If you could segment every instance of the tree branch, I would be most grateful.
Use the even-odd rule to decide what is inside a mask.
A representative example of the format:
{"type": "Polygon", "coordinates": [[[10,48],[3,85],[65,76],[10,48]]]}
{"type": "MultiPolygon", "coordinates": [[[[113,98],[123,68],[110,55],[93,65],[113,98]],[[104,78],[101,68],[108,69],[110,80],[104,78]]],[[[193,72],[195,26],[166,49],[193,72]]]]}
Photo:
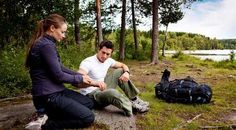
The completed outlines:
{"type": "Polygon", "coordinates": [[[185,126],[198,118],[203,114],[200,114],[191,119],[184,122],[180,124],[175,128],[172,130],[178,130],[176,129],[181,128],[185,126]]]}
{"type": "Polygon", "coordinates": [[[219,126],[201,126],[198,128],[205,129],[220,129],[225,128],[236,129],[236,124],[231,124],[233,125],[219,126]]]}

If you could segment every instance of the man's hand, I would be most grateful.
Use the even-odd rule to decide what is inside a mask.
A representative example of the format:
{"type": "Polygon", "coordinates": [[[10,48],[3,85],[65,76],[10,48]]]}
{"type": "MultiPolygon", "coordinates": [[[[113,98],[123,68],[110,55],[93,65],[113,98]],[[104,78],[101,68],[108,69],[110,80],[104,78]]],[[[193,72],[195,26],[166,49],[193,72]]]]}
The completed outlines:
{"type": "Polygon", "coordinates": [[[130,81],[129,80],[129,74],[130,73],[126,72],[124,73],[120,76],[119,80],[126,82],[130,81]]]}
{"type": "Polygon", "coordinates": [[[105,90],[107,85],[106,84],[105,82],[101,81],[93,81],[92,80],[91,85],[98,87],[101,91],[105,90]]]}

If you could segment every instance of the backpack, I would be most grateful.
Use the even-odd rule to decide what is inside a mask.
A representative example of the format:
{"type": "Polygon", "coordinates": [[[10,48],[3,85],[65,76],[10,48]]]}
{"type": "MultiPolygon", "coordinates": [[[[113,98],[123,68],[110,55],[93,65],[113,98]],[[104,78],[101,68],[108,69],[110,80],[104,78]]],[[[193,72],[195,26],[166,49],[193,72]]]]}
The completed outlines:
{"type": "Polygon", "coordinates": [[[155,91],[156,97],[164,100],[168,102],[177,103],[175,102],[184,103],[195,103],[200,104],[205,103],[209,103],[212,97],[212,91],[210,87],[208,85],[204,84],[198,84],[192,77],[188,76],[186,78],[182,79],[176,79],[172,81],[169,81],[170,71],[169,71],[166,69],[165,69],[162,76],[161,81],[160,83],[156,84],[155,89],[155,91]]]}

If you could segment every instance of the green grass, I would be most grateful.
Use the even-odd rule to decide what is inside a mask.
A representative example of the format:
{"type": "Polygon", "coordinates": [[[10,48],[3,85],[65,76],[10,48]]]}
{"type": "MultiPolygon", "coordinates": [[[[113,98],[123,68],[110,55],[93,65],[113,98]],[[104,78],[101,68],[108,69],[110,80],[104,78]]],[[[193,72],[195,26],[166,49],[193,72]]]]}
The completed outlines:
{"type": "MultiPolygon", "coordinates": [[[[198,130],[200,126],[225,126],[224,129],[228,129],[226,126],[235,123],[235,122],[228,120],[231,115],[236,115],[235,109],[236,109],[236,61],[229,61],[215,62],[208,60],[203,61],[193,57],[181,54],[177,54],[175,58],[165,57],[156,65],[149,65],[149,61],[138,61],[132,60],[124,62],[129,66],[132,75],[131,78],[135,84],[141,91],[140,97],[145,100],[150,102],[150,111],[144,114],[136,114],[136,121],[137,129],[144,130],[171,130],[175,128],[179,130],[198,130]],[[191,76],[198,82],[207,84],[212,88],[213,92],[212,102],[208,104],[196,105],[195,104],[189,105],[173,103],[168,103],[155,97],[155,90],[154,88],[156,83],[160,82],[162,72],[166,67],[171,71],[171,75],[170,79],[183,78],[187,76],[191,76]],[[201,116],[189,123],[185,123],[193,118],[200,114],[201,116]]],[[[0,74],[0,98],[16,96],[27,93],[30,89],[30,81],[28,73],[23,67],[24,55],[24,49],[18,50],[16,51],[10,47],[0,54],[0,74]]],[[[61,54],[61,58],[64,65],[74,70],[78,69],[80,63],[83,58],[94,54],[94,50],[79,49],[76,47],[68,47],[67,49],[59,48],[59,53],[61,54]]],[[[66,86],[71,88],[70,84],[66,86]]]]}
{"type": "Polygon", "coordinates": [[[139,76],[145,71],[150,75],[145,75],[141,78],[135,77],[132,78],[136,81],[135,83],[142,92],[140,95],[142,99],[150,102],[150,111],[145,114],[137,114],[136,119],[137,128],[141,130],[143,129],[154,130],[171,130],[175,128],[179,130],[198,130],[202,126],[223,126],[222,130],[223,129],[229,129],[227,126],[233,123],[229,118],[232,114],[236,115],[235,109],[236,107],[236,69],[231,68],[236,64],[231,62],[226,64],[224,67],[219,66],[218,62],[207,61],[203,61],[189,56],[182,56],[181,60],[177,58],[172,59],[167,57],[165,60],[171,62],[171,65],[169,65],[169,70],[171,70],[171,79],[182,78],[189,75],[193,77],[196,81],[207,84],[211,87],[213,91],[213,95],[211,103],[199,105],[195,104],[188,104],[168,103],[155,97],[155,84],[160,81],[161,75],[160,70],[164,70],[163,66],[165,67],[162,62],[155,66],[141,67],[137,68],[138,64],[131,61],[131,63],[127,62],[133,69],[138,69],[140,70],[134,73],[139,76]],[[191,120],[199,114],[201,115],[196,119],[189,123],[185,122],[191,120]],[[157,71],[153,76],[147,72],[152,72],[157,71]],[[142,79],[143,77],[147,82],[138,81],[142,79]],[[230,66],[227,64],[231,64],[230,66]]]}

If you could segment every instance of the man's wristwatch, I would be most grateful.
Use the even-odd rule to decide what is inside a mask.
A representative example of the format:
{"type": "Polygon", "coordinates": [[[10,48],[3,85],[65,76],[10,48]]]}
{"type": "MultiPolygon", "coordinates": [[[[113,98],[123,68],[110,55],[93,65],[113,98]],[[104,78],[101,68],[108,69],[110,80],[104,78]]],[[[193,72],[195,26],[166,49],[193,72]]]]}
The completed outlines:
{"type": "Polygon", "coordinates": [[[130,76],[130,72],[126,70],[125,72],[124,70],[124,74],[126,71],[130,76]]]}

